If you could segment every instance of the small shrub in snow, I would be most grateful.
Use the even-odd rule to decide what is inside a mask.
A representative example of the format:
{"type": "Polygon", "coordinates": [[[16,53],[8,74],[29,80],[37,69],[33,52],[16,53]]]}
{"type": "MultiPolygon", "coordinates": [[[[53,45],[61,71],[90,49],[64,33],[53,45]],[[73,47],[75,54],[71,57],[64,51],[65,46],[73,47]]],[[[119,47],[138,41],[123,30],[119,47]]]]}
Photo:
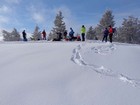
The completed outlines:
{"type": "Polygon", "coordinates": [[[4,30],[2,31],[3,35],[4,41],[20,41],[21,40],[19,32],[14,28],[12,32],[8,32],[4,30]]]}

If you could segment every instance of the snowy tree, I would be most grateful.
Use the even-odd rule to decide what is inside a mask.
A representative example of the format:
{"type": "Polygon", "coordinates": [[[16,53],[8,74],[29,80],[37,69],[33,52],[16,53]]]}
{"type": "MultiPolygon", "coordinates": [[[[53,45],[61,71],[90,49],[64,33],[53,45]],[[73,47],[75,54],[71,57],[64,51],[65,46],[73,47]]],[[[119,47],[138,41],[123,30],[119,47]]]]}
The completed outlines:
{"type": "Polygon", "coordinates": [[[53,39],[53,35],[51,31],[48,36],[48,40],[52,40],[53,39]]]}
{"type": "Polygon", "coordinates": [[[99,25],[95,27],[94,32],[95,30],[95,35],[98,39],[102,39],[102,37],[104,29],[99,25]]]}
{"type": "Polygon", "coordinates": [[[11,36],[10,32],[8,32],[5,30],[2,31],[2,32],[4,40],[5,41],[11,41],[11,36]]]}
{"type": "Polygon", "coordinates": [[[39,28],[40,27],[36,26],[32,36],[33,40],[41,40],[42,39],[41,32],[40,30],[39,32],[39,28]]]}
{"type": "Polygon", "coordinates": [[[2,31],[4,39],[4,41],[20,41],[21,40],[19,32],[14,28],[12,32],[8,32],[4,30],[2,31]]]}
{"type": "Polygon", "coordinates": [[[90,29],[87,31],[86,38],[90,40],[94,40],[96,37],[95,32],[92,26],[88,28],[90,29]]]}
{"type": "Polygon", "coordinates": [[[96,33],[96,37],[97,36],[101,39],[102,38],[103,30],[111,25],[113,28],[115,24],[114,17],[111,10],[107,10],[107,12],[106,10],[102,17],[99,24],[98,25],[95,29],[96,33]]]}
{"type": "Polygon", "coordinates": [[[109,26],[110,24],[113,28],[115,24],[114,17],[112,14],[112,11],[111,10],[107,10],[104,14],[101,20],[100,21],[100,26],[101,24],[102,28],[105,28],[109,26]]]}
{"type": "MultiPolygon", "coordinates": [[[[66,26],[64,21],[63,20],[64,16],[63,18],[62,13],[60,10],[59,12],[56,16],[54,23],[55,26],[52,31],[51,38],[58,38],[58,36],[59,38],[58,33],[61,33],[63,35],[64,31],[66,30],[66,26]]],[[[62,37],[63,37],[64,36],[62,36],[62,37]]]]}
{"type": "Polygon", "coordinates": [[[116,31],[118,31],[117,40],[118,41],[128,43],[140,43],[140,20],[139,19],[132,16],[129,16],[128,19],[124,19],[124,20],[121,27],[116,31]]]}

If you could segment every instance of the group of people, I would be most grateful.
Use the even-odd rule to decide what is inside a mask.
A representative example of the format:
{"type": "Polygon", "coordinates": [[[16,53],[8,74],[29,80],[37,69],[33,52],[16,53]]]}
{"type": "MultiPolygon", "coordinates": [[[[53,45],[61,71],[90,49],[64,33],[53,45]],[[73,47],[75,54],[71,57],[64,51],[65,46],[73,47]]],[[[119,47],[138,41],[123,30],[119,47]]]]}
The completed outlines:
{"type": "Polygon", "coordinates": [[[66,29],[65,32],[64,30],[63,36],[62,38],[62,34],[63,33],[59,32],[57,34],[58,37],[53,39],[53,41],[61,41],[59,40],[64,39],[66,41],[82,41],[80,40],[85,41],[85,37],[86,29],[84,25],[83,24],[81,28],[81,33],[82,39],[81,39],[80,35],[75,36],[74,33],[75,33],[73,29],[71,27],[70,30],[69,34],[66,29]]]}
{"type": "MultiPolygon", "coordinates": [[[[85,41],[85,37],[86,29],[84,25],[82,25],[81,30],[81,38],[80,35],[74,36],[74,32],[75,33],[73,29],[71,27],[70,29],[69,36],[67,30],[64,31],[64,33],[59,32],[61,33],[58,32],[57,34],[57,38],[54,38],[53,41],[61,41],[64,37],[64,40],[69,41],[76,41],[74,40],[78,41],[82,41],[80,40],[85,41]]],[[[27,41],[27,35],[24,29],[22,33],[23,37],[23,41],[27,41]]],[[[47,35],[45,30],[43,30],[41,34],[42,34],[42,39],[45,40],[46,40],[46,35],[47,35]]]]}
{"type": "MultiPolygon", "coordinates": [[[[85,41],[85,39],[86,29],[84,25],[82,25],[81,30],[81,38],[80,35],[74,36],[74,32],[75,33],[73,29],[71,27],[70,29],[69,36],[67,30],[64,31],[63,36],[64,37],[62,37],[62,33],[57,33],[58,37],[58,38],[53,39],[53,41],[61,41],[62,38],[63,38],[67,41],[75,41],[73,40],[80,41],[85,41]]],[[[109,35],[109,39],[112,44],[112,37],[114,32],[114,28],[112,28],[111,24],[107,29],[106,27],[103,33],[104,35],[103,36],[102,43],[104,40],[106,43],[109,35]]],[[[26,35],[27,35],[25,31],[25,29],[22,33],[23,37],[23,40],[26,41],[27,41],[27,39],[26,35]]],[[[42,32],[42,39],[45,40],[46,40],[46,32],[44,29],[42,32]]]]}
{"type": "MultiPolygon", "coordinates": [[[[24,29],[22,33],[23,39],[23,41],[27,41],[27,35],[24,29]]],[[[45,40],[46,40],[46,35],[47,35],[45,30],[43,30],[41,34],[42,34],[42,39],[45,40]]]]}
{"type": "Polygon", "coordinates": [[[106,43],[109,35],[109,39],[112,44],[112,37],[115,30],[114,31],[114,27],[113,29],[111,25],[110,24],[109,28],[105,28],[104,32],[102,33],[104,34],[103,37],[102,42],[105,40],[106,43]]]}

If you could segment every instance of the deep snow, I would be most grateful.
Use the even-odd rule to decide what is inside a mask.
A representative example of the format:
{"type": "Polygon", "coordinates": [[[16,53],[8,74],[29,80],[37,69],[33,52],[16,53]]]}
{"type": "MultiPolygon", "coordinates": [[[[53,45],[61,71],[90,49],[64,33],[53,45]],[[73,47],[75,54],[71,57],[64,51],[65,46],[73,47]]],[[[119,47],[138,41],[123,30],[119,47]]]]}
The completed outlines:
{"type": "Polygon", "coordinates": [[[139,67],[140,63],[140,46],[138,45],[123,44],[117,43],[104,43],[91,41],[83,42],[51,42],[42,41],[38,42],[1,42],[0,45],[0,105],[140,105],[140,71],[139,67]]]}

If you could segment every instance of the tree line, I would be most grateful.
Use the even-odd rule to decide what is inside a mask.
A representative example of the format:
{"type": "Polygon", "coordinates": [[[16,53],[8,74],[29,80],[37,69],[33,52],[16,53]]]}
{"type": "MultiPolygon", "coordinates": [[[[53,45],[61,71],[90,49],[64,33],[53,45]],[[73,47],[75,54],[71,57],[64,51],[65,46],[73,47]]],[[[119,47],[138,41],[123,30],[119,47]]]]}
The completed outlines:
{"type": "MultiPolygon", "coordinates": [[[[140,44],[140,21],[139,19],[132,16],[128,16],[128,18],[124,18],[121,26],[119,27],[115,27],[115,31],[116,30],[113,36],[114,41],[119,42],[125,43],[140,44]]],[[[90,40],[99,39],[101,40],[103,36],[103,30],[109,26],[111,25],[113,28],[115,25],[114,16],[111,10],[107,10],[103,15],[98,25],[94,28],[91,26],[87,32],[86,38],[90,40]]]]}
{"type": "MultiPolygon", "coordinates": [[[[3,36],[3,40],[6,41],[21,41],[22,39],[20,34],[15,27],[12,32],[9,32],[5,30],[2,31],[3,36]]],[[[40,27],[36,26],[32,35],[30,38],[30,40],[41,40],[42,38],[42,34],[40,30],[39,32],[39,28],[40,27]]],[[[24,31],[25,31],[25,30],[24,29],[24,31]]],[[[24,39],[24,38],[23,37],[23,39],[24,39]]]]}
{"type": "MultiPolygon", "coordinates": [[[[139,18],[136,18],[132,16],[128,16],[128,18],[124,18],[121,26],[119,27],[115,27],[116,30],[113,36],[113,41],[125,43],[140,44],[140,22],[139,18]]],[[[103,36],[103,30],[109,26],[111,25],[113,28],[115,25],[114,16],[112,11],[110,10],[106,10],[101,19],[97,25],[96,27],[90,26],[88,30],[87,31],[86,35],[86,39],[91,40],[101,40],[103,36]]],[[[64,21],[63,20],[64,18],[61,11],[59,11],[56,16],[54,22],[54,26],[48,36],[48,40],[53,40],[51,39],[57,38],[59,37],[57,33],[62,33],[62,37],[64,37],[63,33],[66,31],[66,25],[64,21]]],[[[21,36],[18,31],[14,28],[15,29],[11,32],[8,32],[4,30],[2,31],[4,39],[4,41],[20,41],[22,39],[21,36]]],[[[41,33],[38,26],[36,26],[32,36],[31,39],[36,40],[40,39],[41,41],[41,33]]]]}

